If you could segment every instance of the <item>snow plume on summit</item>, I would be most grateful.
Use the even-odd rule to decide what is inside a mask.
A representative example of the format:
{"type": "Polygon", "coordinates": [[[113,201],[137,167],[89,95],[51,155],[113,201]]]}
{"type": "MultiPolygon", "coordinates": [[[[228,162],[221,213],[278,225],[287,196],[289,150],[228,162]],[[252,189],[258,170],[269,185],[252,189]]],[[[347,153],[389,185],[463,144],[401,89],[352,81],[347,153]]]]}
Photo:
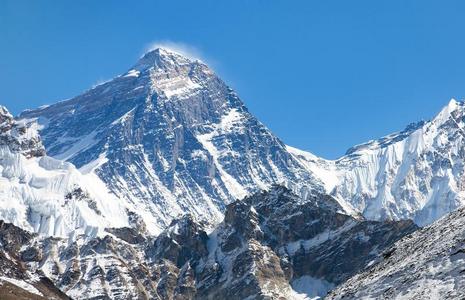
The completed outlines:
{"type": "Polygon", "coordinates": [[[421,225],[426,225],[464,204],[465,176],[465,104],[453,100],[431,121],[408,126],[405,130],[352,148],[341,159],[330,161],[286,145],[250,113],[235,91],[227,85],[203,62],[163,48],[157,48],[146,53],[124,73],[71,99],[23,113],[17,121],[4,108],[0,108],[0,218],[29,231],[37,232],[23,249],[21,258],[31,270],[43,272],[61,289],[74,298],[109,298],[113,299],[146,298],[215,298],[236,299],[270,297],[300,298],[322,296],[330,289],[361,270],[394,242],[418,228],[410,219],[421,225]]]}
{"type": "Polygon", "coordinates": [[[177,42],[166,40],[162,41],[156,41],[151,43],[145,47],[144,52],[142,56],[157,49],[161,49],[167,52],[175,53],[183,56],[193,61],[198,60],[203,62],[207,62],[203,53],[196,47],[185,43],[177,42]]]}

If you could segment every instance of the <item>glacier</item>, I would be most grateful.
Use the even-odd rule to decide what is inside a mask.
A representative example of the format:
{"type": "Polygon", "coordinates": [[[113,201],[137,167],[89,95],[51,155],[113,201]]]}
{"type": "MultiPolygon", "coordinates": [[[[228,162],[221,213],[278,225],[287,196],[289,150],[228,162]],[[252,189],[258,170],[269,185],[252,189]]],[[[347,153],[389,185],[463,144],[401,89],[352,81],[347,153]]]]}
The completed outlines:
{"type": "Polygon", "coordinates": [[[46,156],[43,146],[37,132],[37,122],[27,120],[15,121],[6,108],[0,107],[0,219],[32,232],[36,232],[45,236],[69,237],[82,235],[90,237],[96,236],[106,227],[117,227],[128,226],[127,208],[123,206],[113,198],[106,188],[104,183],[82,175],[72,164],[46,156]]]}

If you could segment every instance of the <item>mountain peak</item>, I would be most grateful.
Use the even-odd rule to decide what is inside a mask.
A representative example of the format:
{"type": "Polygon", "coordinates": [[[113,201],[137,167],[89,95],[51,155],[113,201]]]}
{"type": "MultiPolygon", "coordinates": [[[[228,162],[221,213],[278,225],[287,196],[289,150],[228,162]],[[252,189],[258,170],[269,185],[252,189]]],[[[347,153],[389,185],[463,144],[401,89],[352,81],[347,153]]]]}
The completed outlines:
{"type": "Polygon", "coordinates": [[[4,128],[3,129],[2,131],[9,130],[11,127],[14,121],[14,118],[6,107],[0,105],[0,128],[4,128]]]}
{"type": "Polygon", "coordinates": [[[462,111],[465,106],[465,102],[461,101],[458,101],[452,98],[449,102],[440,112],[434,119],[433,122],[439,125],[441,125],[447,122],[454,114],[457,110],[462,109],[462,111]]]}
{"type": "Polygon", "coordinates": [[[137,63],[133,69],[140,70],[151,68],[162,69],[170,68],[174,66],[178,66],[189,65],[199,61],[198,59],[194,59],[186,55],[174,50],[167,48],[160,47],[149,51],[144,54],[137,63]]]}
{"type": "Polygon", "coordinates": [[[20,153],[27,157],[39,157],[45,155],[45,150],[38,134],[35,122],[31,122],[27,120],[16,121],[6,107],[0,105],[0,146],[5,146],[9,148],[11,152],[20,153]]]}
{"type": "Polygon", "coordinates": [[[158,48],[145,54],[134,67],[116,78],[67,101],[22,114],[22,118],[37,118],[41,126],[41,134],[50,156],[72,162],[85,173],[103,178],[109,189],[128,205],[137,205],[150,232],[156,233],[168,226],[173,218],[184,212],[188,212],[199,218],[220,221],[225,205],[261,187],[265,188],[274,183],[279,182],[291,187],[298,185],[299,191],[309,188],[320,188],[319,183],[314,183],[312,173],[301,166],[299,161],[288,153],[283,143],[252,115],[248,111],[235,92],[229,87],[205,64],[166,48],[158,48]]]}
{"type": "Polygon", "coordinates": [[[175,55],[184,57],[186,59],[188,58],[183,56],[183,55],[175,51],[168,48],[159,47],[151,50],[150,50],[143,55],[143,57],[151,56],[162,57],[168,57],[173,56],[175,55]]]}
{"type": "Polygon", "coordinates": [[[5,106],[0,105],[0,120],[4,118],[12,119],[13,117],[9,111],[5,106]]]}

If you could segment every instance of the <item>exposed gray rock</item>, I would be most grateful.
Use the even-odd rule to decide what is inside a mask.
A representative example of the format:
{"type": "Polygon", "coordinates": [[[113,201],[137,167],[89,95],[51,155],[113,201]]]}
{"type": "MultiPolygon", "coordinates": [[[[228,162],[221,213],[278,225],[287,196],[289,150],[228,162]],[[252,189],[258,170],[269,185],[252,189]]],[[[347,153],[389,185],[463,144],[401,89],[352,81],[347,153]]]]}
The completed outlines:
{"type": "Polygon", "coordinates": [[[328,295],[327,299],[424,299],[464,299],[465,295],[465,240],[465,208],[461,208],[449,214],[427,227],[421,229],[405,237],[386,250],[382,254],[370,268],[354,276],[338,287],[328,295]]]}
{"type": "Polygon", "coordinates": [[[36,126],[35,121],[24,120],[20,122],[16,121],[10,113],[4,106],[0,106],[0,146],[6,146],[13,152],[18,152],[29,158],[32,157],[37,157],[45,155],[45,149],[38,134],[36,133],[35,128],[30,128],[36,126]]]}
{"type": "Polygon", "coordinates": [[[40,270],[34,271],[27,268],[25,262],[40,261],[42,256],[41,252],[34,249],[21,252],[22,247],[31,243],[35,236],[11,224],[0,221],[0,299],[12,300],[15,299],[35,299],[39,300],[52,299],[69,299],[69,297],[59,290],[40,270]]]}
{"type": "Polygon", "coordinates": [[[257,193],[240,201],[235,201],[227,206],[224,220],[210,232],[210,225],[189,215],[173,221],[168,228],[155,238],[131,228],[108,229],[108,235],[91,239],[81,236],[70,242],[63,238],[43,238],[33,235],[15,233],[16,227],[5,231],[3,238],[17,242],[11,244],[12,251],[17,251],[21,259],[32,272],[42,272],[71,297],[78,299],[292,299],[299,293],[306,293],[310,296],[323,296],[326,290],[302,290],[297,282],[310,278],[327,284],[328,289],[342,282],[360,270],[401,237],[415,230],[416,226],[411,221],[391,222],[368,221],[343,214],[337,201],[326,195],[315,192],[304,199],[297,196],[283,186],[274,186],[269,191],[257,193]]]}

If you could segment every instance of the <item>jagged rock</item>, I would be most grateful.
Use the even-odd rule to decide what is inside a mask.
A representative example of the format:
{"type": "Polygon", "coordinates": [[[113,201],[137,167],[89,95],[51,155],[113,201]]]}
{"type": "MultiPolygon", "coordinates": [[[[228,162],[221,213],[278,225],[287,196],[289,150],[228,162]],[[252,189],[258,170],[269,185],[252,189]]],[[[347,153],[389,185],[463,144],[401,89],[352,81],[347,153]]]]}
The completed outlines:
{"type": "Polygon", "coordinates": [[[327,299],[395,299],[399,298],[410,299],[463,299],[465,295],[464,287],[465,283],[465,256],[463,252],[465,248],[465,208],[461,208],[449,214],[434,223],[411,234],[398,241],[390,248],[384,251],[370,267],[349,279],[328,295],[327,299]]]}
{"type": "Polygon", "coordinates": [[[27,262],[38,261],[41,259],[41,253],[34,248],[29,248],[21,253],[21,248],[30,243],[35,236],[11,224],[0,221],[0,299],[58,299],[70,299],[63,293],[41,272],[28,269],[26,264],[27,262]]]}
{"type": "MultiPolygon", "coordinates": [[[[45,239],[36,235],[24,235],[23,231],[12,225],[0,225],[5,231],[4,237],[18,244],[24,241],[27,245],[20,254],[25,267],[34,272],[40,271],[71,297],[78,299],[124,299],[133,298],[148,299],[265,299],[297,299],[297,293],[307,293],[310,297],[323,295],[326,290],[302,290],[298,282],[309,280],[325,283],[329,289],[362,269],[398,239],[416,229],[412,222],[384,222],[368,221],[342,214],[340,204],[329,196],[316,192],[305,198],[298,197],[288,189],[280,186],[275,186],[266,192],[259,192],[240,201],[236,201],[227,206],[224,221],[208,233],[210,226],[188,214],[174,221],[158,237],[150,237],[132,228],[108,229],[108,234],[90,239],[79,235],[72,244],[65,238],[50,237],[45,239]]],[[[11,243],[12,249],[20,248],[11,243]]]]}
{"type": "MultiPolygon", "coordinates": [[[[413,231],[417,228],[411,221],[397,222],[385,222],[367,221],[342,214],[340,204],[329,196],[316,193],[305,199],[296,196],[289,190],[280,186],[275,186],[270,191],[258,193],[241,201],[237,201],[227,206],[224,220],[208,237],[207,241],[200,237],[205,234],[198,226],[193,224],[193,218],[188,216],[172,224],[148,249],[147,254],[153,262],[153,267],[163,270],[157,275],[162,279],[158,289],[168,299],[270,299],[289,299],[297,297],[293,287],[294,282],[303,278],[315,278],[329,283],[331,287],[342,282],[359,270],[362,269],[382,251],[404,235],[413,231]],[[180,249],[184,246],[183,241],[191,248],[198,248],[195,252],[204,254],[198,257],[190,253],[179,260],[180,249]],[[184,234],[190,231],[190,237],[184,234]]],[[[312,291],[298,291],[302,293],[308,292],[312,296],[322,295],[321,291],[312,295],[312,291]]]]}
{"type": "Polygon", "coordinates": [[[27,244],[30,242],[34,235],[21,229],[18,227],[0,220],[0,243],[3,249],[16,255],[18,253],[22,246],[27,244]]]}
{"type": "MultiPolygon", "coordinates": [[[[464,168],[463,128],[465,104],[453,101],[432,121],[410,126],[405,131],[355,147],[339,160],[327,161],[285,145],[249,113],[236,94],[202,62],[188,59],[170,51],[158,49],[143,56],[128,72],[77,97],[40,109],[23,113],[19,121],[0,106],[0,166],[2,186],[9,196],[0,208],[0,218],[33,232],[30,236],[5,225],[3,265],[17,277],[27,271],[36,274],[41,272],[69,295],[76,298],[105,299],[147,298],[152,299],[235,299],[250,298],[265,299],[294,298],[298,292],[315,297],[343,282],[381,255],[387,261],[398,256],[399,249],[382,252],[399,238],[417,229],[411,221],[386,221],[413,217],[418,224],[426,224],[463,204],[464,168]],[[71,165],[46,156],[37,131],[40,127],[48,153],[74,163],[80,172],[71,165]],[[269,191],[246,196],[257,190],[269,187],[276,183],[287,185],[290,189],[274,185],[269,191]],[[364,217],[381,221],[368,221],[364,217]]],[[[391,296],[397,292],[389,288],[384,295],[391,296]]],[[[406,280],[415,283],[417,274],[406,280]]],[[[453,258],[462,255],[455,248],[453,258]]]]}
{"type": "Polygon", "coordinates": [[[141,244],[145,241],[145,237],[135,229],[127,227],[122,227],[124,228],[109,228],[105,230],[110,233],[111,233],[120,239],[121,239],[131,244],[141,244]]]}
{"type": "Polygon", "coordinates": [[[6,108],[0,105],[0,146],[6,146],[13,152],[21,154],[28,158],[35,157],[39,157],[45,155],[45,149],[39,136],[36,131],[36,122],[28,122],[28,120],[24,120],[20,122],[16,121],[6,108]]]}
{"type": "Polygon", "coordinates": [[[162,259],[171,261],[180,269],[187,261],[196,261],[203,256],[208,255],[207,244],[208,237],[201,224],[197,223],[191,215],[185,215],[183,218],[173,221],[168,229],[155,239],[152,246],[148,247],[146,254],[149,258],[158,260],[162,259]]]}

